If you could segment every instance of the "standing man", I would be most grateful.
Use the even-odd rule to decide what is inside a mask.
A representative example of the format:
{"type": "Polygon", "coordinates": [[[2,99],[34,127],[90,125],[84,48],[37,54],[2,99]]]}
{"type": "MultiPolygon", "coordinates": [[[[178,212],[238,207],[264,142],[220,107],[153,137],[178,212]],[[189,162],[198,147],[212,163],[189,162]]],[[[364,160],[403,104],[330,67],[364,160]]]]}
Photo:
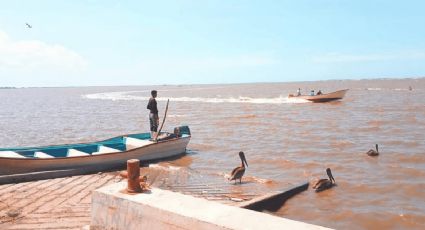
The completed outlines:
{"type": "Polygon", "coordinates": [[[151,139],[152,139],[156,138],[159,124],[159,118],[158,114],[157,103],[155,98],[157,97],[157,92],[156,90],[152,90],[151,93],[151,97],[149,100],[147,107],[150,111],[149,118],[150,123],[151,139]]]}

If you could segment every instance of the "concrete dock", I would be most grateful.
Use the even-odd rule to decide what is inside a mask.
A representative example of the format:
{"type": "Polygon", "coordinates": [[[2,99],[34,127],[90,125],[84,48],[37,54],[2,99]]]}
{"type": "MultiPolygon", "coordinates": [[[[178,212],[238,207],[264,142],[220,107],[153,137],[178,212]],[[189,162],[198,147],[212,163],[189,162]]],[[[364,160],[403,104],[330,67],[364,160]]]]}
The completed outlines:
{"type": "Polygon", "coordinates": [[[0,186],[0,229],[81,229],[81,226],[90,224],[91,195],[92,191],[105,185],[117,182],[123,180],[115,173],[104,173],[100,174],[85,175],[61,178],[14,184],[6,184],[0,186]]]}
{"type": "MultiPolygon", "coordinates": [[[[90,224],[91,195],[94,190],[103,186],[125,180],[119,176],[119,172],[102,173],[76,176],[11,184],[0,185],[0,229],[81,229],[82,226],[90,224]]],[[[156,175],[150,170],[150,174],[155,176],[156,180],[153,186],[210,200],[216,201],[230,205],[235,205],[239,204],[241,200],[249,200],[258,196],[258,194],[245,194],[241,193],[233,194],[228,194],[217,191],[217,187],[230,186],[226,181],[217,177],[217,181],[223,181],[221,185],[199,184],[190,186],[174,185],[176,180],[172,175],[161,172],[156,175]],[[172,182],[168,183],[163,181],[171,179],[172,182]]]]}
{"type": "MultiPolygon", "coordinates": [[[[0,185],[0,229],[79,229],[90,224],[91,220],[90,212],[92,203],[91,196],[94,190],[107,185],[119,182],[124,180],[119,176],[119,172],[106,172],[101,173],[60,178],[43,180],[13,184],[8,184],[0,185]]],[[[248,201],[264,195],[256,192],[244,193],[239,193],[234,191],[230,194],[226,193],[228,187],[235,186],[222,178],[217,177],[216,181],[212,184],[197,183],[183,184],[181,180],[175,179],[181,177],[181,173],[174,173],[168,174],[160,170],[156,173],[153,169],[149,169],[150,180],[154,180],[153,187],[159,188],[208,200],[232,206],[238,206],[244,201],[248,201]]],[[[146,173],[146,168],[141,169],[142,174],[146,173]]]]}
{"type": "Polygon", "coordinates": [[[250,229],[254,230],[267,229],[272,230],[277,229],[322,230],[329,229],[320,226],[314,225],[279,217],[264,213],[228,205],[174,192],[154,188],[144,193],[130,194],[126,192],[127,182],[122,182],[103,187],[93,192],[91,229],[114,229],[118,230],[157,229],[172,230],[195,229],[223,230],[227,229],[238,230],[245,230],[250,229]]]}

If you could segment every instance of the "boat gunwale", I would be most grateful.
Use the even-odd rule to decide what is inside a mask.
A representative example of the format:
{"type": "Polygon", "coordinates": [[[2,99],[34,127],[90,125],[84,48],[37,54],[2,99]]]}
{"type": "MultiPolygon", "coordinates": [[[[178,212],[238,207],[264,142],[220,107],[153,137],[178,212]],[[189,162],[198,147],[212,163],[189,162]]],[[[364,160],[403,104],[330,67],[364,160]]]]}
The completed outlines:
{"type": "MultiPolygon", "coordinates": [[[[13,160],[26,161],[31,160],[29,161],[37,160],[54,161],[56,160],[71,159],[86,158],[108,156],[114,154],[123,154],[131,152],[134,150],[138,150],[147,147],[154,145],[163,144],[172,141],[178,141],[176,140],[191,138],[191,134],[187,136],[167,139],[165,140],[158,140],[158,142],[154,142],[138,147],[129,150],[117,152],[105,153],[93,155],[91,154],[82,156],[64,157],[43,158],[31,157],[0,157],[0,160],[13,160]]],[[[104,140],[102,140],[105,141],[119,137],[125,137],[133,134],[125,134],[127,135],[122,135],[111,138],[104,140]]],[[[48,146],[39,147],[37,148],[55,147],[59,147],[62,145],[52,145],[48,146]]],[[[91,144],[89,143],[78,143],[74,144],[68,144],[70,145],[87,144],[91,144]]],[[[94,144],[97,142],[92,142],[94,144]]],[[[134,133],[137,134],[141,134],[139,133],[134,133]]],[[[98,141],[98,142],[102,142],[102,141],[98,141]]],[[[33,147],[29,147],[27,148],[31,148],[33,147]]],[[[67,149],[71,149],[73,148],[69,148],[67,149]]]]}
{"type": "Polygon", "coordinates": [[[288,97],[293,98],[298,98],[311,101],[318,100],[322,99],[320,98],[326,99],[327,96],[331,96],[332,94],[336,94],[343,93],[342,97],[329,98],[329,99],[334,100],[342,99],[345,96],[346,92],[350,89],[341,89],[343,90],[339,90],[324,94],[314,95],[293,95],[288,97]]]}

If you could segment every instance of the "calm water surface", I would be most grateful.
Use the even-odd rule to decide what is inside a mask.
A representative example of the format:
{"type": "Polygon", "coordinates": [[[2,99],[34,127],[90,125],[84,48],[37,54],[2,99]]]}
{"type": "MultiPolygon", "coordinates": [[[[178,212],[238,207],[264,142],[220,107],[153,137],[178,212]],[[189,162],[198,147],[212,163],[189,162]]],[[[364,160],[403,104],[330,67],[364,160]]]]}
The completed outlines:
{"type": "MultiPolygon", "coordinates": [[[[186,124],[190,126],[193,136],[188,148],[189,154],[180,159],[156,165],[181,176],[179,180],[167,182],[195,186],[200,183],[209,184],[222,188],[228,193],[262,194],[304,182],[326,177],[325,168],[331,167],[337,183],[336,187],[318,194],[310,189],[287,201],[283,208],[272,214],[338,229],[425,229],[425,79],[339,81],[260,84],[214,85],[154,86],[159,92],[159,110],[163,113],[166,99],[170,99],[169,115],[164,128],[170,130],[175,126],[186,124]],[[294,93],[299,86],[304,92],[321,89],[324,93],[345,88],[350,89],[345,98],[339,102],[316,104],[287,98],[288,93],[294,93]],[[237,153],[241,150],[245,151],[249,165],[243,185],[232,185],[226,179],[231,170],[240,163],[237,153]],[[374,147],[375,143],[379,143],[381,155],[376,158],[369,157],[364,153],[374,147]]],[[[127,133],[144,132],[148,130],[148,113],[146,105],[152,86],[128,87],[35,88],[0,90],[0,147],[33,146],[81,142],[99,140],[127,133]]]]}

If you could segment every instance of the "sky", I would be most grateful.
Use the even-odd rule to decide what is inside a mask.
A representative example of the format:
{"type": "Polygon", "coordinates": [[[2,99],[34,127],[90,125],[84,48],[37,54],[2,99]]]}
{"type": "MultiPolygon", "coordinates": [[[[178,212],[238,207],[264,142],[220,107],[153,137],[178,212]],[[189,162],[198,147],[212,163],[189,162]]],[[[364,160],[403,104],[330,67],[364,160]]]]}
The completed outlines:
{"type": "Polygon", "coordinates": [[[278,0],[274,1],[218,0],[177,0],[171,1],[55,0],[0,0],[0,86],[85,86],[183,84],[204,84],[227,83],[310,81],[340,79],[403,78],[425,76],[425,12],[425,1],[351,0],[278,0]],[[26,27],[27,22],[32,28],[26,27]]]}

